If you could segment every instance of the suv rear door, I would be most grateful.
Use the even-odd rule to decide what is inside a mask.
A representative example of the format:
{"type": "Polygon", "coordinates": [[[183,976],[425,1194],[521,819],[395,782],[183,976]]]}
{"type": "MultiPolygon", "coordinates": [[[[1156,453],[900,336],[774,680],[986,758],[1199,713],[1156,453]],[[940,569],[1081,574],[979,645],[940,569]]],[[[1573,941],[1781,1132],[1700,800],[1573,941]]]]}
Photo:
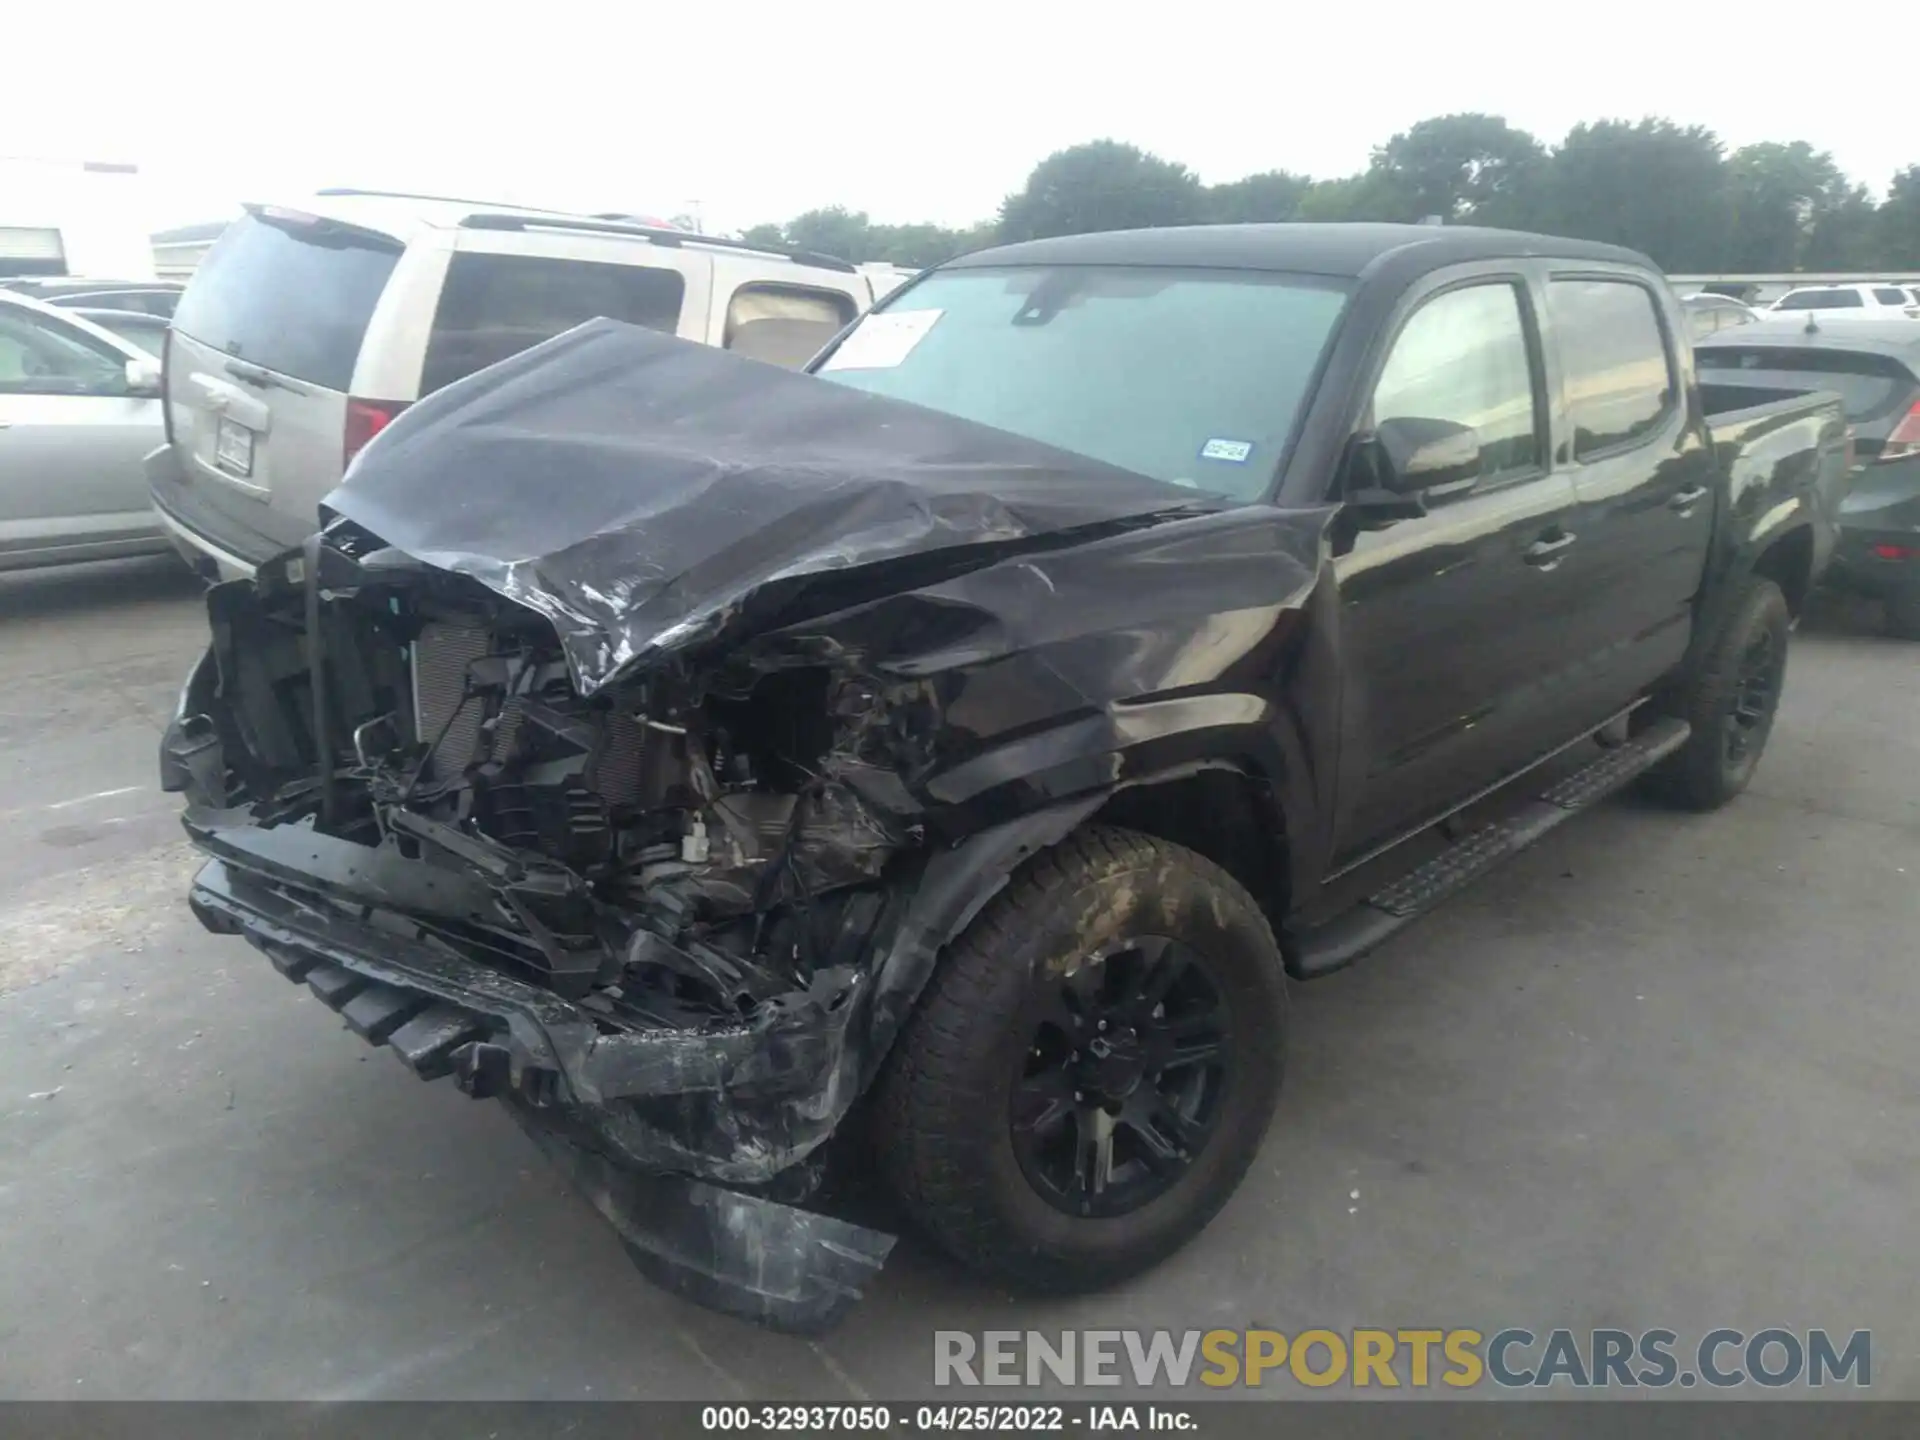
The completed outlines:
{"type": "Polygon", "coordinates": [[[179,522],[238,559],[255,564],[304,539],[317,525],[317,503],[341,478],[348,400],[363,338],[405,248],[394,236],[300,212],[258,206],[226,229],[194,275],[175,312],[165,373],[169,434],[178,463],[154,474],[154,499],[179,522]]]}

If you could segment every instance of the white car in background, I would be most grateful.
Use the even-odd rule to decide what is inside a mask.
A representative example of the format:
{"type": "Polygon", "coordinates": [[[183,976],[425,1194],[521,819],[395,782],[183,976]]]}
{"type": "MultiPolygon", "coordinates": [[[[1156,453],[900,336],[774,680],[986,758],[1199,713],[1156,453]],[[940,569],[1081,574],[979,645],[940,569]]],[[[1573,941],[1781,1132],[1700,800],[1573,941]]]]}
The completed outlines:
{"type": "Polygon", "coordinates": [[[1870,284],[1828,284],[1795,288],[1768,306],[1770,314],[1795,314],[1815,311],[1818,319],[1867,319],[1880,320],[1920,317],[1920,305],[1916,305],[1912,291],[1903,286],[1870,284]]]}
{"type": "Polygon", "coordinates": [[[173,316],[165,365],[167,444],[148,459],[155,512],[189,562],[205,576],[234,578],[304,539],[318,527],[318,503],[340,480],[355,454],[409,403],[595,317],[609,317],[797,369],[897,282],[833,257],[775,249],[614,217],[571,214],[432,197],[330,190],[289,205],[253,205],[226,229],[195,271],[173,316]]]}
{"type": "Polygon", "coordinates": [[[79,315],[0,289],[0,571],[166,551],[169,545],[150,508],[142,458],[163,439],[159,363],[142,349],[79,315]]]}

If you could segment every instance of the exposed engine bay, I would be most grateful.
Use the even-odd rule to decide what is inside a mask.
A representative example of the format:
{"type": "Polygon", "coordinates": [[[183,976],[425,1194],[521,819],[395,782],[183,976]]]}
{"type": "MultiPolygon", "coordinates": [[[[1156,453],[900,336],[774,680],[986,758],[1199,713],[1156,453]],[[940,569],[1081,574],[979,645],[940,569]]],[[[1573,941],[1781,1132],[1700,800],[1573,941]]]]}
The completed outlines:
{"type": "Polygon", "coordinates": [[[749,1020],[767,1000],[807,988],[822,971],[857,962],[883,905],[876,883],[895,854],[921,837],[917,825],[874,801],[898,783],[882,698],[873,683],[818,667],[693,671],[668,666],[584,700],[576,693],[551,623],[462,579],[410,566],[358,569],[350,534],[316,556],[350,581],[315,607],[322,664],[316,671],[303,585],[266,577],[213,609],[231,745],[225,804],[246,803],[258,823],[297,826],[488,880],[500,904],[492,922],[440,927],[436,938],[597,1011],[609,1027],[749,1020]]]}

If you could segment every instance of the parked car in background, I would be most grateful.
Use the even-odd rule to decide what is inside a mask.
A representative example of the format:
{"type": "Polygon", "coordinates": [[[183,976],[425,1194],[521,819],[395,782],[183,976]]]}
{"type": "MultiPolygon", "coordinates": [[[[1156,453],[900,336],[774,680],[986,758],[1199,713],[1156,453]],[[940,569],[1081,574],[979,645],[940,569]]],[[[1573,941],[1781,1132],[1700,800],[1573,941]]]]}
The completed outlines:
{"type": "Polygon", "coordinates": [[[163,360],[165,339],[171,323],[167,317],[134,311],[71,307],[65,312],[85,319],[138,347],[158,361],[163,360]]]}
{"type": "Polygon", "coordinates": [[[1900,320],[1808,331],[1795,321],[1771,320],[1761,325],[1709,338],[1697,351],[1703,387],[1730,396],[1745,394],[1756,399],[1814,387],[1839,393],[1852,428],[1855,459],[1851,488],[1840,509],[1838,542],[1827,580],[1836,587],[1876,596],[1884,603],[1889,629],[1905,638],[1920,639],[1920,325],[1900,320]]]}
{"type": "Polygon", "coordinates": [[[74,313],[0,289],[0,570],[164,551],[169,547],[148,502],[143,459],[162,439],[159,363],[141,348],[74,313]]]}
{"type": "Polygon", "coordinates": [[[96,308],[135,312],[162,317],[171,316],[184,289],[181,283],[164,281],[131,281],[64,276],[51,278],[22,278],[0,279],[0,286],[56,306],[71,308],[96,308]]]}
{"type": "Polygon", "coordinates": [[[1690,335],[1697,341],[1722,329],[1753,323],[1761,318],[1760,312],[1736,299],[1704,292],[1683,297],[1681,307],[1687,321],[1690,335]]]}
{"type": "Polygon", "coordinates": [[[1831,284],[1800,287],[1790,290],[1768,307],[1771,313],[1817,312],[1820,319],[1898,319],[1920,317],[1920,308],[1906,289],[1888,284],[1831,284]]]}
{"type": "Polygon", "coordinates": [[[789,367],[801,365],[875,300],[875,281],[843,260],[604,218],[490,206],[483,203],[357,192],[330,192],[292,206],[254,205],[226,229],[192,277],[175,316],[166,363],[168,446],[151,458],[151,489],[161,521],[195,566],[210,574],[240,576],[315,530],[318,504],[362,448],[408,404],[593,317],[617,319],[789,367]]]}

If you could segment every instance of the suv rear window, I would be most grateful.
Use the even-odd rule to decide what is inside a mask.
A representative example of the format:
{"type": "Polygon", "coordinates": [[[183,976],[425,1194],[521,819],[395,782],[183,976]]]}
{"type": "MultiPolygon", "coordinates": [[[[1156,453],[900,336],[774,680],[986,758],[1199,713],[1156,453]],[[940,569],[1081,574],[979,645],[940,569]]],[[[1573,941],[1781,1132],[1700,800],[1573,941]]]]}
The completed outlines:
{"type": "Polygon", "coordinates": [[[606,317],[670,334],[677,329],[686,284],[678,271],[638,265],[464,252],[453,255],[427,346],[421,386],[424,395],[592,319],[606,317]]]}
{"type": "Polygon", "coordinates": [[[1810,310],[1852,308],[1864,308],[1864,303],[1857,291],[1846,289],[1842,290],[1805,290],[1788,294],[1779,301],[1774,308],[1780,310],[1810,310]]]}
{"type": "Polygon", "coordinates": [[[1599,452],[1640,440],[1660,425],[1675,395],[1667,351],[1651,292],[1632,282],[1592,279],[1553,280],[1548,287],[1548,302],[1564,371],[1565,396],[1575,436],[1575,458],[1582,461],[1599,452]]]}
{"type": "Polygon", "coordinates": [[[1909,303],[1905,293],[1898,288],[1888,287],[1874,289],[1873,293],[1876,300],[1883,304],[1898,306],[1903,306],[1909,303]]]}
{"type": "Polygon", "coordinates": [[[197,268],[174,314],[174,328],[195,340],[268,369],[336,391],[348,391],[361,343],[374,309],[403,250],[398,242],[323,220],[268,220],[249,216],[230,225],[197,268]]]}

